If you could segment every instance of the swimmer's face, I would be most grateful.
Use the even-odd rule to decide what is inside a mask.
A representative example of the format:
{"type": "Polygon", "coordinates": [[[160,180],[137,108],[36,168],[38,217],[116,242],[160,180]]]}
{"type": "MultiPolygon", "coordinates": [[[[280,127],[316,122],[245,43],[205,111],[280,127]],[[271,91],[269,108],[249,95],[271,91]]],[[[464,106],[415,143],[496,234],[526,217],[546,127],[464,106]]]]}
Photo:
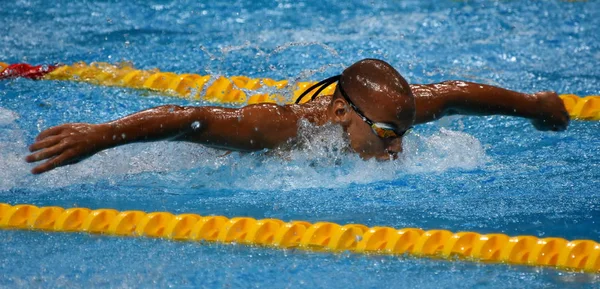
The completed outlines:
{"type": "Polygon", "coordinates": [[[330,113],[334,121],[342,125],[348,135],[352,149],[365,159],[375,158],[379,160],[395,159],[398,153],[402,151],[402,137],[406,131],[412,127],[415,117],[415,100],[408,83],[392,66],[382,60],[372,59],[364,59],[350,66],[340,75],[338,83],[330,108],[330,113]],[[382,126],[389,130],[381,130],[382,126]],[[378,123],[383,124],[375,127],[378,123]]]}
{"type": "Polygon", "coordinates": [[[363,103],[361,107],[355,104],[360,113],[353,109],[351,105],[342,98],[336,97],[333,101],[332,106],[334,115],[338,121],[344,128],[348,136],[351,148],[364,159],[369,159],[374,158],[381,161],[385,160],[396,159],[398,155],[402,150],[402,135],[413,126],[414,108],[410,107],[413,113],[403,114],[399,118],[397,106],[403,104],[391,99],[388,101],[380,101],[376,104],[367,105],[363,103]],[[371,121],[377,124],[383,124],[392,129],[396,135],[395,137],[380,137],[373,129],[360,115],[361,112],[371,121]]]}

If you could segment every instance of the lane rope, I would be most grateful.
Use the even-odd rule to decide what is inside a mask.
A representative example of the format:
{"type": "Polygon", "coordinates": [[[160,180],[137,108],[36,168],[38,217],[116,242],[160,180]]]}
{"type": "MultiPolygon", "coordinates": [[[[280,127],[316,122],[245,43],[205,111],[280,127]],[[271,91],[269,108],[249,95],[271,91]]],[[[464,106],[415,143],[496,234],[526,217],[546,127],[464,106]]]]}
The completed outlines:
{"type": "Polygon", "coordinates": [[[303,221],[286,222],[276,219],[264,219],[258,220],[248,217],[201,216],[196,214],[181,214],[177,215],[167,212],[118,211],[113,209],[63,208],[54,206],[42,207],[26,204],[12,206],[4,203],[0,203],[0,229],[42,230],[48,232],[79,232],[120,236],[139,237],[152,237],[183,241],[203,241],[252,245],[280,248],[294,248],[324,252],[339,252],[348,251],[356,253],[395,255],[408,255],[419,257],[442,258],[452,260],[476,261],[537,266],[549,266],[561,269],[600,273],[600,244],[591,240],[577,240],[569,241],[562,238],[539,238],[532,236],[519,236],[511,237],[504,234],[481,234],[474,232],[460,232],[454,233],[447,230],[425,230],[417,228],[396,229],[388,227],[369,227],[359,224],[349,224],[343,225],[327,222],[318,222],[313,224],[303,221]]]}
{"type": "MultiPolygon", "coordinates": [[[[268,78],[251,78],[244,76],[235,76],[229,77],[192,74],[177,74],[170,72],[162,72],[157,69],[153,70],[137,70],[131,64],[125,63],[118,65],[100,62],[88,64],[81,62],[70,65],[46,65],[32,66],[28,64],[9,64],[0,62],[0,80],[18,77],[37,79],[71,81],[79,81],[104,86],[114,86],[138,89],[145,89],[176,97],[225,104],[285,103],[293,103],[297,97],[316,82],[301,82],[293,83],[287,80],[275,80],[268,78]],[[267,92],[257,92],[258,89],[267,92]]],[[[600,120],[600,96],[594,95],[582,97],[572,94],[561,94],[561,98],[572,119],[585,120],[600,120]]],[[[333,94],[336,85],[333,85],[322,91],[320,95],[328,95],[333,94]]]]}

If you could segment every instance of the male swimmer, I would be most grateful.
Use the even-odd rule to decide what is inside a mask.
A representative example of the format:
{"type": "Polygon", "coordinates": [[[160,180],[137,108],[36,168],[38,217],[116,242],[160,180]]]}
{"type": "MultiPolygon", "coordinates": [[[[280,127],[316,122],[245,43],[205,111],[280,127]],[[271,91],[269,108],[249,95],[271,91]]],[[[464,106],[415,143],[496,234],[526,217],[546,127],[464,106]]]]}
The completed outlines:
{"type": "Polygon", "coordinates": [[[39,174],[82,159],[105,149],[129,143],[168,139],[193,142],[220,149],[243,151],[254,151],[277,148],[289,142],[293,142],[298,133],[300,120],[304,119],[317,126],[333,123],[342,126],[349,140],[350,149],[365,159],[389,160],[397,158],[397,154],[402,151],[402,137],[415,125],[433,121],[447,115],[461,114],[470,115],[492,115],[499,114],[529,118],[538,130],[562,131],[568,127],[569,117],[562,101],[555,92],[540,92],[533,94],[526,94],[488,85],[459,81],[448,81],[436,84],[410,85],[394,68],[384,61],[373,59],[364,59],[350,66],[339,75],[325,80],[312,87],[302,97],[314,90],[312,101],[302,104],[281,105],[271,104],[253,104],[242,108],[161,106],[132,114],[117,120],[101,124],[69,123],[50,128],[40,133],[29,149],[32,153],[25,158],[27,162],[45,161],[32,169],[32,173],[39,174]],[[337,88],[332,96],[314,98],[321,90],[337,81],[337,88]]]}

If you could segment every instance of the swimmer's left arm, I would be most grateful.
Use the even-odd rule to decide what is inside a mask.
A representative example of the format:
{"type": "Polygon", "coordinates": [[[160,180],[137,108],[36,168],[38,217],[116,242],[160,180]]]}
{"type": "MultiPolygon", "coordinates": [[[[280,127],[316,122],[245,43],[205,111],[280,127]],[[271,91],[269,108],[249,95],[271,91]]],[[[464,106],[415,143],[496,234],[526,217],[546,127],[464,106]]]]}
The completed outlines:
{"type": "Polygon", "coordinates": [[[432,121],[447,115],[461,114],[468,115],[494,115],[499,114],[529,118],[537,129],[559,131],[566,129],[569,122],[569,117],[562,101],[555,92],[540,92],[533,94],[527,94],[488,85],[461,81],[447,81],[442,83],[423,85],[410,85],[415,96],[416,106],[416,124],[432,121]]]}

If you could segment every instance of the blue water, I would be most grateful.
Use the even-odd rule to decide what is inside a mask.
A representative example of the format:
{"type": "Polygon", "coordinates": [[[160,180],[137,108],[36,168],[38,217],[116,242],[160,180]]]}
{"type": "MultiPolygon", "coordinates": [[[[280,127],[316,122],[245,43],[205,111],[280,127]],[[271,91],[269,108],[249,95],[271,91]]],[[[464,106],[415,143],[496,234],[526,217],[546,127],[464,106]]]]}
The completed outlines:
{"type": "MultiPolygon", "coordinates": [[[[401,161],[387,163],[365,162],[354,156],[337,153],[331,149],[343,145],[338,127],[302,128],[314,135],[306,140],[307,148],[290,152],[285,160],[260,153],[222,156],[222,152],[191,144],[163,142],[131,145],[107,150],[77,164],[36,177],[27,172],[33,167],[23,161],[27,146],[42,129],[66,122],[104,122],[160,104],[207,105],[135,90],[91,86],[83,83],[18,80],[0,81],[0,202],[150,211],[333,222],[384,226],[476,231],[600,241],[600,122],[573,122],[565,133],[537,132],[527,120],[508,117],[454,117],[418,127],[405,139],[406,151],[401,161]]],[[[5,1],[0,8],[0,61],[37,63],[110,62],[130,61],[138,68],[220,75],[244,75],[303,81],[322,79],[365,57],[381,58],[391,63],[413,84],[455,79],[476,81],[528,92],[547,90],[583,95],[598,94],[600,49],[600,2],[524,1],[443,1],[399,1],[384,3],[351,1],[198,3],[194,1],[52,1],[5,1]]],[[[395,257],[331,254],[225,245],[19,231],[0,231],[0,288],[91,287],[272,287],[337,288],[360,287],[470,287],[493,288],[600,287],[599,276],[540,268],[395,257]]]]}

